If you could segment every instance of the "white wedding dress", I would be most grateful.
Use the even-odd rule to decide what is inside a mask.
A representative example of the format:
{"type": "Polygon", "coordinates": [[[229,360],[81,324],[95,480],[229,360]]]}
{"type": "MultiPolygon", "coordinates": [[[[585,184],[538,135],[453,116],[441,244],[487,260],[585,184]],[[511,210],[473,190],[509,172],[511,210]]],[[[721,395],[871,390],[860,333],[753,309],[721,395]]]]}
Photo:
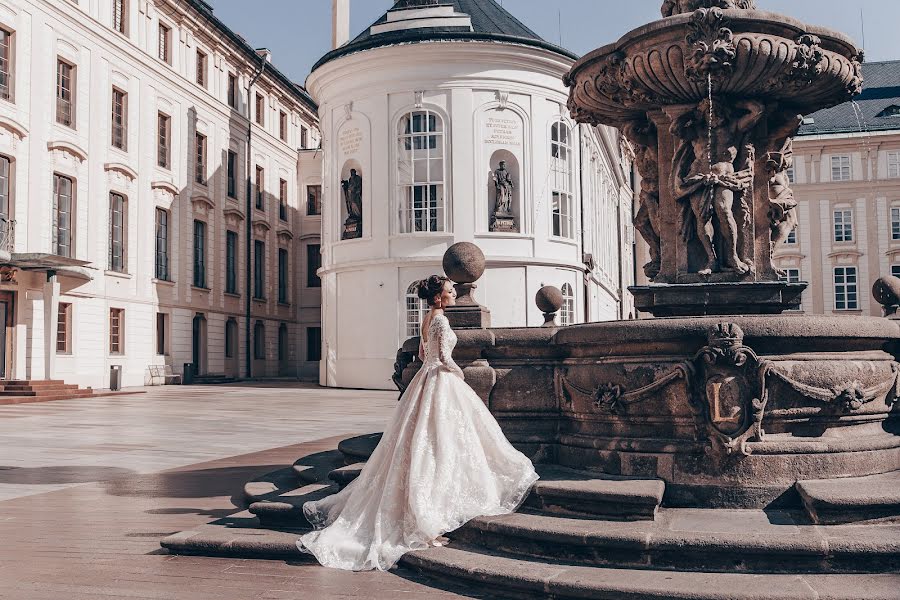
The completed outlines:
{"type": "Polygon", "coordinates": [[[458,340],[444,315],[436,315],[428,326],[428,342],[420,347],[421,370],[413,377],[379,443],[357,479],[337,494],[303,505],[303,512],[316,530],[301,537],[297,544],[302,551],[313,554],[323,566],[357,571],[373,569],[388,570],[408,551],[430,547],[442,534],[455,530],[474,517],[512,513],[522,503],[538,477],[530,460],[511,446],[485,404],[465,382],[462,372],[450,356],[458,340]]]}

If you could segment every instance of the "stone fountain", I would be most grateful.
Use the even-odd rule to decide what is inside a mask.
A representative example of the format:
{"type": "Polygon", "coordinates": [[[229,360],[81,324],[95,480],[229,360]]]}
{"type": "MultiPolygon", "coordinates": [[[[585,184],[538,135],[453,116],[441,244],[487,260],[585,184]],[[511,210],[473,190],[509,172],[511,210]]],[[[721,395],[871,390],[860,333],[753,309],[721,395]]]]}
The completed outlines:
{"type": "MultiPolygon", "coordinates": [[[[513,597],[754,599],[775,598],[896,599],[900,569],[900,320],[780,314],[798,305],[804,285],[781,282],[771,254],[795,224],[795,203],[787,176],[800,115],[851,99],[861,88],[860,52],[846,36],[756,9],[754,0],[666,0],[659,19],[582,58],[568,74],[571,113],[578,121],[619,127],[633,147],[642,182],[636,226],[650,246],[649,286],[633,288],[638,307],[663,318],[557,327],[552,316],[559,307],[557,292],[544,288],[536,299],[547,321],[543,328],[487,328],[487,312],[470,295],[485,266],[481,252],[467,244],[449,252],[444,264],[463,297],[455,358],[510,439],[535,462],[542,477],[518,514],[475,519],[452,534],[450,546],[408,554],[402,563],[427,574],[513,597]]],[[[352,481],[377,442],[378,435],[344,441],[335,453],[301,458],[294,466],[247,485],[250,517],[167,538],[162,544],[174,552],[296,559],[295,538],[306,524],[299,506],[352,481]]],[[[416,337],[399,350],[394,380],[402,390],[419,368],[416,337]]],[[[875,286],[876,298],[895,313],[900,301],[900,280],[884,279],[875,286]]]]}

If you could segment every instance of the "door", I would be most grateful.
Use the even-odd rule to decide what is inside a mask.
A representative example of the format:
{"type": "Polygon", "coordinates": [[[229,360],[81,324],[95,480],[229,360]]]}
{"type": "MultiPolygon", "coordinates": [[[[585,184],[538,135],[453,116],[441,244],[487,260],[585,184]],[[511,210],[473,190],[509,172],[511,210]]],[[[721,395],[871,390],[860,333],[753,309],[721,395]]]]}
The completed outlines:
{"type": "Polygon", "coordinates": [[[11,292],[0,292],[0,379],[9,379],[13,371],[12,359],[14,355],[13,346],[14,308],[14,294],[11,292]]]}

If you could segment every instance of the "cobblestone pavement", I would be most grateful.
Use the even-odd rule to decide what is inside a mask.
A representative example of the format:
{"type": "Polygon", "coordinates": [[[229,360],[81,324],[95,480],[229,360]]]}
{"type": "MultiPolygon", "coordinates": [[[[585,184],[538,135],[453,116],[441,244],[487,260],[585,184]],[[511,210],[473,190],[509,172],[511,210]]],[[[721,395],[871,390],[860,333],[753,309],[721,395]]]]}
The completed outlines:
{"type": "Polygon", "coordinates": [[[334,448],[343,437],[381,430],[396,400],[396,393],[326,390],[313,387],[283,384],[264,386],[171,387],[151,389],[147,394],[0,407],[0,598],[6,600],[209,599],[213,600],[276,599],[332,600],[369,599],[449,599],[481,597],[427,587],[418,577],[402,569],[388,573],[348,573],[326,569],[310,562],[257,561],[169,556],[158,547],[160,538],[227,516],[241,508],[241,489],[245,481],[286,465],[305,454],[334,448]]]}

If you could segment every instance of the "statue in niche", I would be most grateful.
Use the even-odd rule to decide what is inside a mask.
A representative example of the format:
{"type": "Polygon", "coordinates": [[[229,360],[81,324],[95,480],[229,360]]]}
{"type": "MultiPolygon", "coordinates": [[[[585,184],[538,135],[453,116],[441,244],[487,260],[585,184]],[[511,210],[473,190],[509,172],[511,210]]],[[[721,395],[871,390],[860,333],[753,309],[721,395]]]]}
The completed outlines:
{"type": "Polygon", "coordinates": [[[668,17],[684,13],[693,12],[699,9],[704,8],[738,9],[751,10],[756,9],[756,4],[755,0],[664,0],[661,10],[662,17],[668,17]]]}
{"type": "MultiPolygon", "coordinates": [[[[798,218],[796,213],[797,203],[792,190],[788,170],[793,167],[793,138],[802,122],[803,116],[789,111],[784,111],[773,116],[769,121],[770,149],[767,153],[767,169],[769,173],[769,213],[771,232],[771,243],[770,254],[774,254],[775,249],[784,242],[798,224],[798,218]]],[[[779,275],[783,275],[783,271],[778,271],[779,275]]]]}
{"type": "Polygon", "coordinates": [[[673,162],[673,181],[676,200],[684,202],[681,237],[687,242],[695,238],[699,241],[705,254],[703,264],[697,272],[703,276],[727,269],[741,275],[752,272],[752,265],[740,257],[738,251],[739,237],[749,229],[752,210],[752,183],[754,175],[755,148],[748,140],[749,134],[764,115],[764,105],[754,100],[734,101],[730,107],[720,98],[716,101],[703,100],[695,110],[689,111],[672,122],[671,132],[676,138],[676,150],[673,162]],[[742,215],[740,226],[736,218],[736,211],[742,215]],[[735,198],[740,201],[735,207],[735,198]]]}
{"type": "Polygon", "coordinates": [[[495,189],[495,210],[491,220],[490,231],[513,232],[517,230],[515,222],[515,218],[512,212],[512,205],[513,193],[515,185],[511,175],[506,166],[506,161],[501,160],[497,168],[493,173],[493,178],[495,189]]]}
{"type": "Polygon", "coordinates": [[[641,177],[640,207],[633,221],[635,227],[649,246],[651,261],[643,267],[646,276],[652,280],[659,274],[661,266],[660,250],[659,199],[660,190],[658,156],[658,137],[655,125],[648,121],[636,121],[626,124],[622,132],[631,144],[635,153],[635,164],[641,177]]]}
{"type": "Polygon", "coordinates": [[[363,218],[362,211],[362,177],[357,173],[356,169],[351,169],[349,179],[341,181],[341,188],[343,192],[347,211],[347,217],[344,224],[344,231],[342,235],[342,239],[353,239],[362,237],[362,222],[363,218]]]}

